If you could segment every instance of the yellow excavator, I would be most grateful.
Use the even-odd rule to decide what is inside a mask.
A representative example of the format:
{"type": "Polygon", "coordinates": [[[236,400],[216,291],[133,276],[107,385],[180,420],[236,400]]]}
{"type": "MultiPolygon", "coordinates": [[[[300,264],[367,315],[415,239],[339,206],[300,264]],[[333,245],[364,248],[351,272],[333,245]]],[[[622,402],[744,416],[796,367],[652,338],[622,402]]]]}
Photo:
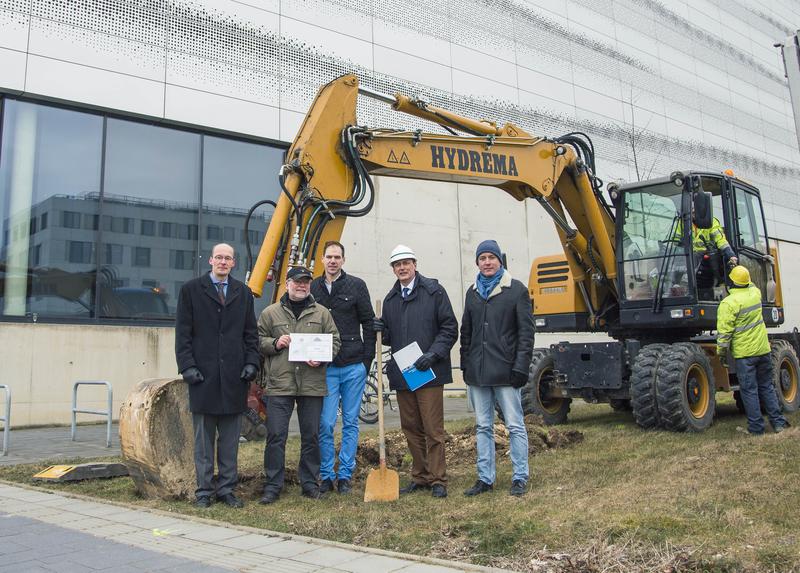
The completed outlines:
{"type": "MultiPolygon", "coordinates": [[[[566,422],[572,398],[609,403],[616,409],[630,409],[640,427],[699,432],[712,424],[716,391],[738,391],[736,377],[716,358],[713,335],[718,305],[725,292],[727,271],[721,255],[712,248],[700,254],[693,247],[693,230],[711,228],[716,216],[739,260],[764,294],[764,322],[771,328],[785,323],[776,248],[768,236],[758,189],[730,173],[678,171],[659,179],[607,186],[605,198],[597,173],[592,142],[584,133],[572,133],[553,138],[534,136],[515,125],[469,119],[403,95],[388,96],[362,86],[355,75],[345,75],[321,87],[289,151],[279,177],[281,193],[247,284],[260,297],[267,281],[274,281],[273,301],[283,292],[287,269],[296,264],[313,269],[326,241],[340,239],[346,219],[368,214],[374,199],[373,175],[494,186],[520,201],[533,198],[551,216],[564,252],[535,259],[531,267],[529,285],[537,332],[592,332],[608,334],[610,342],[562,343],[535,349],[522,401],[526,412],[540,414],[548,424],[566,422]],[[356,105],[359,95],[387,103],[395,110],[438,124],[448,133],[360,127],[356,120],[356,105]]],[[[797,330],[770,334],[778,397],[786,411],[797,411],[800,336],[797,330]]]]}

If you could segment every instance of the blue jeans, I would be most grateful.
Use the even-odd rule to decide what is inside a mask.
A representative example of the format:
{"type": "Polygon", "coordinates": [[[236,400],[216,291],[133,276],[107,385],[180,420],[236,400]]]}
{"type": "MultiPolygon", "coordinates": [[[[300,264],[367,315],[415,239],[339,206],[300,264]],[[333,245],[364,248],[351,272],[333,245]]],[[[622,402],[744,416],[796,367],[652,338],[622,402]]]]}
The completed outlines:
{"type": "Polygon", "coordinates": [[[478,479],[488,484],[494,484],[496,476],[495,461],[495,442],[494,435],[495,401],[501,407],[510,438],[510,454],[513,471],[512,481],[521,480],[527,482],[529,477],[528,454],[528,437],[524,422],[524,415],[522,407],[520,390],[509,386],[491,386],[487,387],[469,386],[470,399],[476,416],[477,454],[477,465],[478,479]]]}
{"type": "Polygon", "coordinates": [[[748,432],[755,434],[765,433],[765,426],[760,407],[763,405],[773,429],[781,428],[786,425],[786,420],[781,411],[773,382],[773,367],[769,353],[765,355],[735,359],[735,365],[736,373],[740,388],[740,394],[748,422],[748,432]]]}
{"type": "Polygon", "coordinates": [[[334,470],[335,453],[334,434],[340,400],[342,412],[342,439],[339,456],[338,479],[351,479],[355,466],[355,456],[358,444],[359,428],[358,416],[366,380],[366,368],[362,362],[340,367],[328,365],[326,378],[328,390],[328,394],[324,399],[320,423],[319,444],[321,457],[320,478],[334,480],[337,476],[334,470]]]}

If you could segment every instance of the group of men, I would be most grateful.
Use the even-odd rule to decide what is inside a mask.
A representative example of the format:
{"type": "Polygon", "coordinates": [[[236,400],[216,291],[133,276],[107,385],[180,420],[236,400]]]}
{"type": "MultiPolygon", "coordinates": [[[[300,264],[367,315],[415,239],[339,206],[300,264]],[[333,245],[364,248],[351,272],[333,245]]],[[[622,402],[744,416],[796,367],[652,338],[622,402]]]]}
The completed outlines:
{"type": "MultiPolygon", "coordinates": [[[[214,246],[209,260],[210,272],[185,284],[180,291],[176,319],[176,358],[181,375],[188,384],[194,431],[194,456],[197,478],[195,506],[208,508],[215,500],[235,508],[244,505],[235,494],[241,413],[245,410],[249,384],[261,373],[266,394],[267,433],[264,457],[265,485],[260,504],[276,503],[284,487],[285,452],[290,416],[296,406],[302,442],[298,472],[302,495],[315,500],[334,489],[343,495],[351,491],[359,431],[358,415],[367,375],[376,351],[376,331],[393,353],[415,343],[422,353],[412,365],[419,371],[432,371],[433,379],[412,391],[395,360],[386,365],[391,390],[396,391],[402,428],[412,457],[411,480],[400,491],[401,495],[427,489],[435,499],[447,497],[443,387],[452,381],[450,353],[458,338],[458,324],[445,288],[436,280],[417,272],[417,256],[411,248],[398,244],[388,259],[397,280],[384,299],[381,317],[375,317],[365,282],[344,272],[345,247],[334,240],[323,246],[324,274],[313,280],[310,270],[296,265],[287,271],[286,291],[279,301],[267,307],[256,321],[251,290],[229,274],[236,264],[233,247],[223,243],[214,246]],[[332,363],[289,361],[290,336],[301,333],[332,335],[332,363]],[[334,443],[334,430],[339,410],[342,415],[342,438],[337,462],[334,443]],[[214,480],[215,456],[219,475],[214,480]]],[[[504,268],[499,244],[491,240],[482,242],[476,250],[477,279],[466,294],[461,331],[461,365],[475,411],[477,426],[477,482],[463,494],[473,496],[493,489],[495,481],[494,407],[500,405],[511,437],[512,482],[509,494],[523,496],[529,479],[527,438],[519,390],[526,383],[535,332],[527,288],[504,268]]]]}
{"type": "MultiPolygon", "coordinates": [[[[335,489],[342,495],[351,491],[359,431],[358,415],[367,375],[375,354],[376,331],[394,354],[416,342],[421,353],[412,366],[419,371],[432,371],[433,379],[412,391],[396,361],[390,360],[386,368],[391,390],[396,392],[402,428],[412,457],[411,480],[400,491],[401,495],[428,489],[435,498],[447,497],[443,400],[443,386],[452,381],[450,353],[458,338],[458,324],[447,293],[438,280],[424,276],[417,269],[417,256],[411,248],[398,244],[388,260],[397,279],[384,299],[382,316],[375,317],[365,282],[344,272],[345,247],[335,240],[324,245],[324,275],[312,280],[311,271],[299,266],[288,269],[285,294],[255,318],[251,289],[229,274],[235,265],[234,249],[225,243],[214,246],[209,261],[211,272],[184,284],[179,294],[176,322],[176,354],[179,371],[188,385],[194,432],[194,457],[197,477],[196,506],[209,507],[216,500],[234,508],[244,505],[235,494],[241,413],[245,410],[248,387],[261,370],[267,398],[267,435],[264,457],[265,483],[261,504],[277,502],[284,485],[286,444],[290,417],[296,406],[302,440],[298,473],[302,495],[315,500],[335,489]],[[292,333],[331,334],[333,359],[331,363],[289,361],[292,333]],[[334,428],[341,407],[342,437],[336,468],[334,428]],[[214,482],[215,450],[218,476],[214,482]]],[[[463,495],[472,496],[493,490],[496,481],[494,427],[495,404],[500,406],[509,433],[512,470],[511,496],[524,495],[529,477],[528,440],[519,390],[527,383],[534,338],[531,304],[526,286],[510,276],[497,241],[485,240],[476,248],[477,277],[466,293],[460,332],[460,364],[476,416],[477,454],[477,481],[463,495]]],[[[720,305],[718,315],[718,351],[724,363],[733,357],[750,434],[764,433],[763,406],[775,431],[789,427],[780,411],[773,385],[769,342],[761,314],[761,292],[751,283],[747,268],[738,265],[731,271],[732,289],[720,305]]]]}

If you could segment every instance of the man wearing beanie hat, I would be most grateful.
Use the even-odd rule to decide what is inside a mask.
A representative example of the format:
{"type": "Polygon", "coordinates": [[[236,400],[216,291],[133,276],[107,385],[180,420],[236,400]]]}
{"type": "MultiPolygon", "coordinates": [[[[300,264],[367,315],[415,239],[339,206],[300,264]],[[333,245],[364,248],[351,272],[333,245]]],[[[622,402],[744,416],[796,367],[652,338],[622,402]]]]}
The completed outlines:
{"type": "Polygon", "coordinates": [[[495,402],[500,406],[510,438],[510,454],[513,471],[510,495],[521,496],[525,493],[529,476],[528,459],[528,438],[525,426],[520,390],[527,382],[534,341],[534,327],[531,304],[526,285],[515,279],[502,267],[502,254],[496,240],[484,240],[476,250],[476,263],[479,269],[476,281],[466,292],[461,331],[461,368],[470,391],[470,399],[476,416],[477,460],[478,479],[472,487],[463,493],[468,497],[493,490],[496,475],[494,431],[495,402]]]}
{"type": "Polygon", "coordinates": [[[458,324],[446,291],[436,280],[421,275],[416,269],[417,264],[415,252],[405,245],[397,245],[390,255],[390,264],[398,280],[384,299],[382,317],[375,319],[374,329],[383,333],[383,344],[390,345],[393,353],[416,341],[423,353],[413,365],[420,370],[432,369],[436,378],[414,391],[410,390],[397,364],[391,360],[386,364],[391,390],[396,390],[402,429],[406,437],[412,459],[412,481],[400,490],[402,495],[429,488],[433,497],[442,498],[447,496],[447,481],[444,446],[445,440],[443,405],[443,385],[452,382],[450,351],[458,337],[458,324]]]}

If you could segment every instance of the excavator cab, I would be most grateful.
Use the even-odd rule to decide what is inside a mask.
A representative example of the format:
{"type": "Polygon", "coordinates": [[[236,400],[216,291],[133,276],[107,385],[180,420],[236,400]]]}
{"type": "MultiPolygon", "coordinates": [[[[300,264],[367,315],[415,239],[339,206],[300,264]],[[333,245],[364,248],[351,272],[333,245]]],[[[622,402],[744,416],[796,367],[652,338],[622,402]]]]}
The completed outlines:
{"type": "MultiPolygon", "coordinates": [[[[716,313],[719,302],[726,296],[727,276],[731,266],[728,245],[741,263],[749,269],[754,283],[764,292],[765,308],[776,305],[777,286],[759,193],[754,187],[727,174],[696,172],[683,173],[675,172],[670,177],[618,186],[611,190],[616,209],[618,268],[620,299],[619,329],[630,335],[631,331],[665,328],[681,337],[692,336],[716,328],[716,313]]],[[[776,308],[777,312],[764,312],[769,326],[783,323],[783,309],[776,308]]]]}

